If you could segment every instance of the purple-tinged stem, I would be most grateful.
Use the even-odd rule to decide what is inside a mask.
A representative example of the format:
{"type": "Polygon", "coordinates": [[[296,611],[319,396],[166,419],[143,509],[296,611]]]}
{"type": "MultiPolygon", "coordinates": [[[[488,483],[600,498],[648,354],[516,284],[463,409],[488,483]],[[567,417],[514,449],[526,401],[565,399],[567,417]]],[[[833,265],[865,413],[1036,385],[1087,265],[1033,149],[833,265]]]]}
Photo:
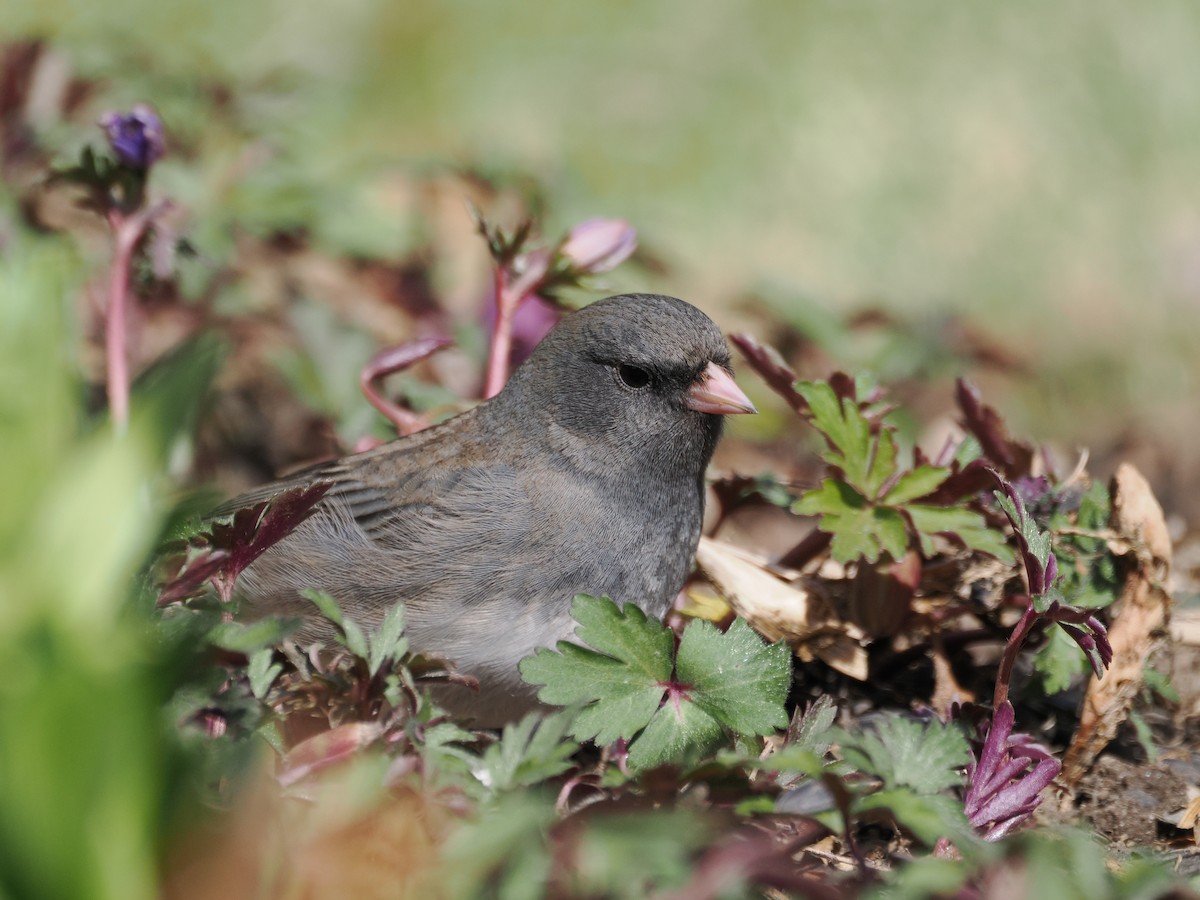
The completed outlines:
{"type": "Polygon", "coordinates": [[[405,436],[421,430],[429,424],[425,416],[400,406],[389,399],[379,390],[379,382],[386,376],[405,369],[431,356],[452,343],[448,338],[435,337],[421,339],[386,349],[375,355],[360,372],[360,387],[367,400],[394,424],[399,434],[405,436]]]}
{"type": "Polygon", "coordinates": [[[514,295],[503,267],[497,266],[494,275],[494,288],[497,313],[495,324],[490,341],[488,362],[483,391],[483,399],[494,397],[503,387],[507,380],[511,355],[513,323],[516,311],[522,297],[514,295]]]}
{"type": "Polygon", "coordinates": [[[109,211],[107,217],[114,236],[114,251],[109,272],[105,338],[107,377],[106,388],[110,412],[117,431],[124,431],[128,421],[130,384],[127,344],[127,316],[129,297],[129,284],[133,255],[149,224],[170,208],[170,201],[163,200],[128,216],[115,209],[109,211]]]}
{"type": "Polygon", "coordinates": [[[109,212],[108,219],[114,234],[114,254],[110,265],[106,317],[106,329],[107,395],[112,419],[118,431],[124,431],[128,420],[129,394],[129,375],[126,343],[128,286],[133,253],[144,230],[144,221],[138,216],[127,217],[114,210],[109,212]]]}
{"type": "Polygon", "coordinates": [[[1008,639],[997,674],[993,704],[993,709],[997,709],[1008,700],[1010,682],[1020,648],[1038,616],[1031,601],[1025,609],[1019,621],[1008,639]]]}

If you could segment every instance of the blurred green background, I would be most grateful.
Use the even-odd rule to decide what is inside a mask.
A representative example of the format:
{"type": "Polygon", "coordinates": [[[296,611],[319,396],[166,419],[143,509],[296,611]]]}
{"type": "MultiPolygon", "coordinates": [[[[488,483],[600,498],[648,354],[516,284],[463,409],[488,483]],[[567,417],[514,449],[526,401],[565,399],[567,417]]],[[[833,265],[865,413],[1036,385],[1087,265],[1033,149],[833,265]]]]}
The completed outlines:
{"type": "MultiPolygon", "coordinates": [[[[1038,375],[1015,417],[1044,436],[1100,442],[1127,424],[1187,447],[1200,374],[1194,349],[1200,330],[1200,91],[1200,9],[1185,0],[1133,5],[1103,0],[1003,3],[615,2],[518,5],[469,0],[152,3],[43,1],[4,4],[3,27],[12,35],[49,35],[80,75],[103,78],[107,106],[149,99],[164,113],[169,131],[200,143],[194,167],[227,167],[254,136],[268,142],[288,165],[273,165],[272,203],[291,202],[333,240],[378,254],[400,250],[413,229],[389,213],[371,180],[389,166],[448,161],[535,173],[553,199],[547,232],[594,214],[626,216],[673,269],[662,287],[719,312],[745,291],[770,283],[796,303],[848,309],[870,304],[914,314],[948,310],[964,313],[1006,339],[1038,375]],[[222,114],[233,129],[213,129],[212,88],[238,87],[222,114]],[[314,199],[288,195],[289,177],[325,192],[314,199]]],[[[202,208],[212,182],[171,182],[166,165],[160,185],[202,208]]]]}

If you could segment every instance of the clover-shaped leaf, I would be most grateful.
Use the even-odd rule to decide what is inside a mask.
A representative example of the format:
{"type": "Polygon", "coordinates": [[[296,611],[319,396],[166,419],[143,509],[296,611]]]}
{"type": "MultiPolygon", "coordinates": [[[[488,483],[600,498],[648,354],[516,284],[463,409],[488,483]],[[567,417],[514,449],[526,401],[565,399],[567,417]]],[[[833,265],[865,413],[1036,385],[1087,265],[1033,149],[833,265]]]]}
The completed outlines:
{"type": "Polygon", "coordinates": [[[629,603],[620,609],[609,599],[579,595],[571,610],[578,624],[577,635],[589,648],[561,640],[555,650],[543,648],[521,662],[520,671],[527,683],[541,686],[538,696],[544,702],[559,705],[583,704],[570,733],[579,740],[593,739],[602,744],[621,739],[630,740],[629,764],[640,770],[680,759],[693,750],[709,747],[726,734],[763,735],[787,725],[784,703],[790,681],[790,653],[784,645],[768,645],[740,619],[723,635],[710,622],[694,621],[685,628],[677,654],[673,654],[673,632],[629,603]]]}

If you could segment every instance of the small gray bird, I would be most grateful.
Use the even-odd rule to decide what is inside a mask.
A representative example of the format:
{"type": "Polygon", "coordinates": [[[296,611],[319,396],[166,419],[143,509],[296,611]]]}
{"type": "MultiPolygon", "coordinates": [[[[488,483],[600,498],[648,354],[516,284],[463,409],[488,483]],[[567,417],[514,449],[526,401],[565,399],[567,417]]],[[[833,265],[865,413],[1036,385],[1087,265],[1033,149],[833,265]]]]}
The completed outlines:
{"type": "Polygon", "coordinates": [[[704,473],[721,432],[723,414],[756,412],[730,375],[730,355],[722,335],[708,316],[681,300],[660,295],[632,294],[607,298],[566,316],[493,399],[425,431],[260,488],[222,507],[225,512],[271,498],[283,491],[321,481],[333,482],[314,515],[256,560],[239,578],[240,613],[249,619],[277,613],[303,617],[300,641],[331,643],[332,628],[298,592],[311,586],[326,591],[361,625],[375,628],[395,602],[404,601],[411,648],[445,657],[481,682],[478,694],[458,687],[438,694],[450,711],[486,728],[510,721],[536,705],[533,689],[521,682],[516,664],[535,649],[572,636],[571,602],[576,594],[588,593],[636,603],[652,616],[663,616],[684,582],[700,535],[704,501],[704,473]]]}

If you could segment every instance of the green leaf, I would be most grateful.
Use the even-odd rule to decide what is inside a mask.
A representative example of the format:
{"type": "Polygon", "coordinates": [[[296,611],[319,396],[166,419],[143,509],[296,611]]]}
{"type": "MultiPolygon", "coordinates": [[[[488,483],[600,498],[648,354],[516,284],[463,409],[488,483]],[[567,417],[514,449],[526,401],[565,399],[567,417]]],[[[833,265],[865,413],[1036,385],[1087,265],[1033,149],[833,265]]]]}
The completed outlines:
{"type": "MultiPolygon", "coordinates": [[[[1119,586],[1105,583],[1098,584],[1089,578],[1087,573],[1078,579],[1073,578],[1074,573],[1068,576],[1068,583],[1063,590],[1063,595],[1069,597],[1072,605],[1078,608],[1093,609],[1103,609],[1114,603],[1119,595],[1119,586]]],[[[1060,562],[1060,573],[1065,568],[1060,562]]],[[[1092,566],[1093,572],[1096,567],[1092,566]]]]}
{"type": "Polygon", "coordinates": [[[336,600],[327,593],[310,588],[301,591],[301,595],[315,604],[320,612],[336,626],[340,632],[338,640],[356,657],[365,661],[369,658],[368,642],[362,629],[355,621],[345,616],[336,600]]]}
{"type": "Polygon", "coordinates": [[[1159,750],[1150,727],[1138,710],[1130,710],[1129,715],[1130,722],[1134,729],[1135,735],[1149,762],[1153,763],[1159,758],[1159,750]]]}
{"type": "Polygon", "coordinates": [[[553,794],[548,792],[523,791],[502,794],[494,804],[484,807],[476,820],[464,822],[448,839],[441,853],[445,863],[442,873],[446,895],[453,897],[495,897],[504,900],[535,900],[544,896],[551,865],[548,831],[556,819],[553,794]]]}
{"type": "Polygon", "coordinates": [[[395,603],[388,612],[378,630],[370,639],[369,671],[371,676],[375,676],[386,662],[397,660],[404,656],[408,648],[408,641],[404,635],[405,627],[405,607],[403,603],[395,603]]]}
{"type": "Polygon", "coordinates": [[[1080,653],[1078,645],[1059,627],[1052,627],[1047,630],[1047,642],[1033,655],[1033,665],[1041,680],[1042,688],[1046,694],[1050,695],[1059,693],[1067,689],[1075,678],[1090,670],[1086,657],[1080,653]]]}
{"type": "Polygon", "coordinates": [[[282,665],[274,661],[275,657],[273,649],[263,648],[251,654],[247,670],[251,691],[256,699],[262,700],[283,669],[282,665]]]}
{"type": "Polygon", "coordinates": [[[695,704],[739,735],[765,735],[787,726],[788,720],[784,706],[791,678],[791,652],[784,643],[767,644],[739,617],[723,635],[709,621],[695,620],[686,628],[679,647],[676,664],[676,679],[690,686],[695,704]]]}
{"type": "Polygon", "coordinates": [[[762,760],[747,760],[744,764],[752,768],[775,772],[795,772],[811,777],[820,777],[826,767],[821,755],[805,747],[795,746],[788,746],[762,760]]]}
{"type": "Polygon", "coordinates": [[[827,695],[822,694],[804,714],[794,731],[794,736],[785,749],[790,750],[798,748],[808,750],[822,757],[832,744],[828,734],[833,725],[837,712],[837,707],[827,695]]]}
{"type": "Polygon", "coordinates": [[[948,469],[925,465],[906,472],[901,476],[882,499],[890,505],[900,505],[929,494],[942,484],[950,474],[948,469]]]}
{"type": "Polygon", "coordinates": [[[77,302],[84,284],[76,258],[51,234],[33,236],[16,214],[10,191],[4,190],[4,251],[0,255],[0,558],[0,893],[7,897],[83,897],[146,900],[160,895],[166,834],[201,813],[196,790],[203,779],[166,716],[172,697],[197,668],[196,646],[150,628],[147,597],[139,594],[140,572],[159,536],[174,481],[164,472],[157,424],[134,415],[127,431],[118,435],[90,397],[79,351],[85,321],[77,302]]]}
{"type": "Polygon", "coordinates": [[[867,500],[846,482],[833,478],[825,478],[817,489],[806,492],[792,507],[793,512],[802,515],[826,515],[839,516],[867,508],[867,500]]]}
{"type": "Polygon", "coordinates": [[[818,756],[823,756],[833,742],[829,738],[829,731],[833,726],[834,719],[838,718],[838,707],[826,694],[822,694],[805,712],[796,729],[796,733],[787,748],[802,748],[813,751],[818,756]]]}
{"type": "MultiPolygon", "coordinates": [[[[897,469],[897,451],[894,433],[890,428],[885,427],[880,432],[874,443],[873,452],[869,450],[870,460],[861,485],[865,494],[872,499],[878,499],[884,484],[893,477],[897,469]]],[[[857,413],[857,409],[847,403],[847,405],[857,413]]]]}
{"type": "Polygon", "coordinates": [[[771,473],[765,473],[750,479],[750,483],[741,493],[742,498],[755,493],[768,503],[786,509],[796,500],[795,495],[789,487],[781,482],[777,476],[771,473]]]}
{"type": "Polygon", "coordinates": [[[879,776],[888,788],[909,788],[919,793],[930,794],[962,783],[963,777],[958,770],[966,766],[969,759],[968,743],[957,726],[934,720],[925,724],[902,715],[894,714],[881,718],[873,730],[855,734],[841,733],[841,756],[858,771],[879,776]]]}
{"type": "Polygon", "coordinates": [[[866,896],[874,900],[926,900],[931,897],[947,897],[960,896],[959,891],[971,873],[969,867],[960,859],[937,858],[931,855],[909,859],[904,865],[896,867],[884,875],[888,886],[866,896]]]}
{"type": "Polygon", "coordinates": [[[964,467],[975,460],[983,457],[983,451],[978,439],[973,434],[966,434],[959,444],[954,454],[953,461],[958,463],[960,467],[964,467]]]}
{"type": "Polygon", "coordinates": [[[673,635],[660,621],[649,618],[637,605],[626,603],[620,610],[611,599],[578,595],[572,605],[571,615],[579,624],[575,634],[590,647],[613,658],[625,661],[631,671],[649,678],[664,680],[670,676],[673,635]]]}
{"type": "MultiPolygon", "coordinates": [[[[617,900],[685,894],[701,850],[713,839],[713,824],[708,816],[695,809],[612,808],[599,814],[569,817],[570,856],[560,851],[562,840],[549,834],[557,819],[553,793],[522,792],[503,795],[450,837],[441,855],[446,862],[437,884],[444,896],[506,900],[538,900],[547,896],[610,898],[617,900]]],[[[719,896],[742,896],[744,892],[723,891],[719,896]]]]}
{"type": "Polygon", "coordinates": [[[796,388],[809,404],[813,424],[825,437],[830,447],[822,456],[828,463],[842,470],[848,483],[865,490],[868,483],[868,473],[872,456],[870,426],[851,399],[839,400],[831,385],[821,382],[799,382],[796,388]]]}
{"type": "Polygon", "coordinates": [[[685,762],[698,751],[709,749],[720,740],[724,732],[721,723],[695,703],[673,698],[667,704],[659,708],[645,729],[630,745],[628,761],[631,769],[642,770],[673,762],[685,762]]]}
{"type": "Polygon", "coordinates": [[[562,640],[555,651],[542,648],[519,664],[525,681],[540,686],[539,700],[559,705],[583,704],[570,733],[578,739],[609,743],[619,738],[631,740],[629,762],[635,769],[681,760],[732,732],[749,736],[769,733],[787,724],[784,705],[790,680],[790,654],[784,645],[768,646],[745,623],[737,622],[723,635],[710,622],[694,621],[685,628],[677,660],[672,660],[673,637],[670,631],[629,603],[620,611],[611,600],[578,596],[571,611],[580,625],[576,633],[595,649],[587,649],[562,640]]]}
{"type": "Polygon", "coordinates": [[[1171,683],[1169,675],[1157,669],[1147,662],[1143,668],[1143,679],[1144,689],[1152,695],[1156,695],[1169,703],[1178,703],[1181,696],[1171,683]]]}
{"type": "Polygon", "coordinates": [[[958,845],[972,840],[972,831],[964,813],[961,801],[948,795],[921,793],[905,788],[894,788],[878,791],[858,800],[854,805],[855,813],[884,808],[889,809],[897,822],[928,846],[933,846],[941,837],[949,837],[958,845]]]}
{"type": "Polygon", "coordinates": [[[233,622],[220,622],[208,633],[208,641],[218,647],[232,652],[249,654],[262,649],[277,646],[299,626],[299,620],[270,617],[249,623],[233,622]]]}
{"type": "Polygon", "coordinates": [[[147,433],[153,436],[157,453],[165,462],[180,440],[190,440],[205,405],[209,386],[215,378],[226,351],[224,343],[213,334],[209,333],[189,340],[155,363],[133,386],[131,398],[131,414],[134,420],[145,425],[147,433]]]}
{"type": "Polygon", "coordinates": [[[1106,527],[1110,516],[1110,502],[1105,485],[1095,481],[1081,499],[1073,520],[1066,510],[1059,510],[1051,517],[1050,528],[1054,535],[1054,552],[1057,558],[1061,589],[1073,606],[1087,608],[1103,608],[1113,604],[1120,595],[1122,582],[1116,564],[1116,560],[1103,539],[1078,533],[1074,530],[1098,531],[1106,527]]]}
{"type": "Polygon", "coordinates": [[[327,593],[310,588],[306,588],[300,592],[303,597],[316,605],[321,614],[335,625],[341,628],[343,621],[343,614],[336,600],[327,593]]]}
{"type": "Polygon", "coordinates": [[[519,671],[527,683],[543,686],[538,695],[543,702],[558,705],[589,704],[578,717],[571,733],[579,740],[592,739],[601,744],[630,737],[646,726],[665,693],[663,685],[670,677],[673,636],[660,622],[649,621],[641,610],[629,603],[620,611],[610,599],[578,595],[572,605],[572,615],[580,624],[575,633],[595,649],[591,650],[560,640],[556,652],[543,647],[520,662],[519,671]]]}
{"type": "MultiPolygon", "coordinates": [[[[709,817],[697,810],[660,808],[592,816],[581,834],[570,878],[571,890],[559,896],[602,898],[629,898],[685,896],[701,849],[713,838],[713,827],[709,817]]],[[[720,896],[745,896],[726,892],[720,896]]]]}
{"type": "Polygon", "coordinates": [[[474,770],[475,777],[486,787],[493,791],[506,791],[534,785],[556,776],[572,768],[571,758],[580,745],[566,737],[574,719],[574,711],[568,710],[548,715],[534,711],[518,722],[506,726],[499,740],[487,747],[474,770]]]}
{"type": "Polygon", "coordinates": [[[870,506],[863,496],[846,483],[829,477],[823,481],[821,487],[804,495],[792,508],[796,513],[807,515],[821,514],[822,518],[818,527],[833,536],[831,550],[835,558],[841,562],[849,562],[862,558],[874,563],[885,551],[894,559],[901,559],[908,545],[907,527],[902,515],[892,508],[870,506]]]}
{"type": "Polygon", "coordinates": [[[1049,587],[1039,594],[1036,594],[1031,598],[1035,611],[1042,614],[1048,611],[1050,607],[1056,603],[1063,605],[1067,605],[1066,597],[1059,587],[1049,587]]]}
{"type": "Polygon", "coordinates": [[[927,557],[933,554],[934,548],[929,536],[935,534],[955,535],[970,549],[990,554],[1006,564],[1011,564],[1015,559],[1012,549],[1008,546],[1004,535],[989,527],[981,514],[961,507],[938,507],[923,505],[910,505],[905,508],[918,534],[923,554],[927,557]]]}
{"type": "Polygon", "coordinates": [[[752,794],[737,802],[733,810],[735,815],[742,818],[747,818],[762,815],[770,815],[776,811],[776,801],[773,797],[764,794],[756,795],[752,794]]]}
{"type": "Polygon", "coordinates": [[[998,503],[1013,523],[1019,523],[1019,533],[1024,540],[1030,552],[1041,565],[1044,572],[1051,552],[1051,541],[1050,532],[1040,530],[1034,518],[1026,513],[1023,504],[1019,507],[1002,490],[992,491],[998,503]]]}
{"type": "Polygon", "coordinates": [[[1095,480],[1081,498],[1077,516],[1077,526],[1082,529],[1095,531],[1107,527],[1111,513],[1111,501],[1105,484],[1095,480]]]}
{"type": "Polygon", "coordinates": [[[341,623],[342,635],[342,642],[355,657],[366,660],[369,655],[367,641],[363,631],[357,623],[348,617],[344,617],[341,623]]]}
{"type": "MultiPolygon", "coordinates": [[[[448,772],[473,774],[479,763],[478,757],[467,749],[467,745],[475,744],[479,737],[451,720],[442,720],[422,728],[420,746],[426,776],[432,778],[435,774],[448,772]]],[[[473,778],[463,783],[474,786],[479,782],[473,778]]]]}
{"type": "Polygon", "coordinates": [[[792,507],[797,514],[821,516],[818,528],[832,536],[831,551],[836,560],[847,563],[862,559],[875,563],[883,553],[898,561],[908,549],[914,533],[923,556],[930,557],[937,551],[931,536],[940,533],[955,534],[967,548],[992,554],[1007,562],[1014,558],[1002,535],[989,528],[981,514],[964,508],[909,504],[935,491],[949,476],[949,469],[926,465],[898,474],[895,428],[883,423],[874,436],[867,418],[849,397],[840,402],[828,383],[799,383],[796,388],[809,402],[812,422],[825,436],[829,446],[822,457],[843,476],[826,478],[818,489],[805,493],[792,507]]]}

